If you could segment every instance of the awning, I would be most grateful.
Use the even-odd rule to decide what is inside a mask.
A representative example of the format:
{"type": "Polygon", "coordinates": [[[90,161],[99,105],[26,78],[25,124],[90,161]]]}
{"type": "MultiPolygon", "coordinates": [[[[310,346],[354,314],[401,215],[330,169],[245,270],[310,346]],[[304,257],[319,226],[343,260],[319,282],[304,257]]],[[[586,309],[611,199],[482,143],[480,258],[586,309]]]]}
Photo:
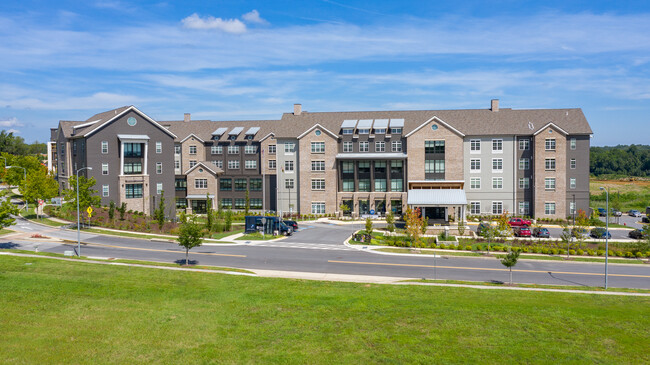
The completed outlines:
{"type": "Polygon", "coordinates": [[[238,135],[243,131],[244,127],[235,127],[227,134],[232,135],[238,135]]]}
{"type": "Polygon", "coordinates": [[[336,159],[357,159],[368,160],[385,159],[383,160],[392,159],[407,159],[407,154],[403,153],[340,153],[336,155],[336,159]]]}
{"type": "Polygon", "coordinates": [[[357,120],[344,120],[341,126],[342,129],[347,128],[355,128],[356,124],[357,124],[357,120]]]}
{"type": "MultiPolygon", "coordinates": [[[[191,195],[187,195],[186,198],[187,199],[205,199],[206,197],[206,195],[204,194],[195,194],[191,195]]],[[[209,195],[207,196],[211,199],[214,199],[214,195],[209,195]]]]}
{"type": "Polygon", "coordinates": [[[359,120],[358,124],[357,125],[357,129],[369,129],[372,127],[373,121],[372,119],[365,119],[363,120],[359,120]]]}
{"type": "Polygon", "coordinates": [[[399,128],[404,127],[404,119],[390,119],[390,127],[393,128],[399,128]]]}
{"type": "Polygon", "coordinates": [[[216,135],[220,136],[224,134],[227,130],[229,128],[225,127],[221,127],[219,128],[213,132],[212,131],[212,135],[216,135]]]}
{"type": "Polygon", "coordinates": [[[464,189],[412,189],[408,191],[408,195],[407,204],[410,206],[422,207],[433,206],[466,205],[467,205],[467,201],[464,189]]]}
{"type": "Polygon", "coordinates": [[[121,140],[148,140],[151,138],[147,135],[140,135],[122,134],[118,134],[117,137],[121,140]]]}
{"type": "Polygon", "coordinates": [[[245,135],[255,135],[260,129],[260,127],[251,127],[246,131],[245,135]]]}
{"type": "Polygon", "coordinates": [[[387,129],[389,120],[387,119],[375,119],[374,122],[374,129],[387,129]]]}

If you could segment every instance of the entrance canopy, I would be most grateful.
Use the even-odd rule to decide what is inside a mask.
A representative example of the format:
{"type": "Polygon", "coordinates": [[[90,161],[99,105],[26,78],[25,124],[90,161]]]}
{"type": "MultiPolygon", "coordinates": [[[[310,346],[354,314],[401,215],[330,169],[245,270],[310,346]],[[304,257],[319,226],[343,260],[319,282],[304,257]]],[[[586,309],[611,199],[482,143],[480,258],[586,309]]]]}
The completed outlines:
{"type": "Polygon", "coordinates": [[[408,191],[408,198],[407,203],[409,206],[428,207],[445,206],[456,205],[463,206],[467,204],[467,201],[464,189],[412,189],[408,191]]]}

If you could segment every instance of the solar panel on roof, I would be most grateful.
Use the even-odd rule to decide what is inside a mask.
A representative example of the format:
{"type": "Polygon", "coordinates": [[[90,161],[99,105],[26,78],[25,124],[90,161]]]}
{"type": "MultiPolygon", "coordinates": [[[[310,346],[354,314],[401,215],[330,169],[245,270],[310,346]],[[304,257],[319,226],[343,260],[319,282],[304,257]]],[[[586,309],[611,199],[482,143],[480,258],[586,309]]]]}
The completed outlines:
{"type": "Polygon", "coordinates": [[[389,119],[375,119],[374,122],[374,128],[377,129],[386,129],[388,126],[389,119]]]}
{"type": "Polygon", "coordinates": [[[400,127],[404,127],[404,119],[390,119],[390,126],[391,128],[400,127]]]}
{"type": "Polygon", "coordinates": [[[243,127],[234,127],[229,133],[229,135],[238,135],[243,131],[243,127]]]}
{"type": "Polygon", "coordinates": [[[357,124],[357,120],[344,120],[341,126],[341,128],[355,128],[356,124],[357,124]]]}
{"type": "Polygon", "coordinates": [[[245,134],[248,135],[255,135],[260,129],[260,127],[252,127],[248,129],[245,134]]]}
{"type": "Polygon", "coordinates": [[[370,129],[372,126],[373,120],[369,119],[365,119],[367,120],[359,120],[358,124],[357,125],[357,129],[370,129]]]}
{"type": "Polygon", "coordinates": [[[219,135],[219,136],[224,134],[228,128],[224,127],[220,127],[211,134],[214,135],[219,135]]]}

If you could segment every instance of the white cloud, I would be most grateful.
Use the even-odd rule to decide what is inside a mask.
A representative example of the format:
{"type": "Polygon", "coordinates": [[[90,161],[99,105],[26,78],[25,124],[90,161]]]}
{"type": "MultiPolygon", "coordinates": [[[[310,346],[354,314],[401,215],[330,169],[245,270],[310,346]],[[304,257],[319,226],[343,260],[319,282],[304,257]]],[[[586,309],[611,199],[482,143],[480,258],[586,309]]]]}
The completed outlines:
{"type": "Polygon", "coordinates": [[[21,132],[19,130],[15,129],[12,128],[12,129],[7,130],[7,133],[20,134],[21,132]]]}
{"type": "MultiPolygon", "coordinates": [[[[102,110],[127,105],[135,104],[143,99],[134,95],[127,95],[103,92],[97,92],[87,96],[71,96],[63,97],[59,94],[46,94],[35,97],[20,97],[13,99],[0,99],[0,105],[7,105],[14,109],[53,110],[94,110],[98,109],[102,110]]],[[[39,91],[35,89],[35,94],[39,91]]],[[[15,124],[19,126],[22,124],[15,124]]]]}
{"type": "Polygon", "coordinates": [[[202,18],[196,13],[182,19],[183,26],[190,29],[197,29],[206,30],[217,29],[227,33],[240,34],[246,32],[246,25],[238,19],[223,19],[210,16],[202,18]]]}
{"type": "Polygon", "coordinates": [[[0,127],[8,127],[23,126],[23,124],[19,122],[18,122],[17,118],[13,117],[11,118],[0,120],[0,127]]]}
{"type": "Polygon", "coordinates": [[[266,24],[268,23],[265,19],[261,18],[258,11],[254,9],[254,10],[243,15],[242,14],[242,19],[247,22],[249,23],[266,24]]]}

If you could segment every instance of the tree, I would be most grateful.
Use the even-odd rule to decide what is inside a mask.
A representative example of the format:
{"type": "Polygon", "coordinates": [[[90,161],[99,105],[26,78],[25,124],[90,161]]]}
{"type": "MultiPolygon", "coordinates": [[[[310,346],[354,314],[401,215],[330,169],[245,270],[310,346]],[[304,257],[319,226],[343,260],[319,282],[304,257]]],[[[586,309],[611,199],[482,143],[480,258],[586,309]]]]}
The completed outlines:
{"type": "Polygon", "coordinates": [[[387,230],[392,233],[395,229],[395,225],[394,224],[395,220],[394,216],[392,212],[389,212],[386,214],[387,230]]]}
{"type": "Polygon", "coordinates": [[[186,265],[189,265],[189,250],[195,247],[201,246],[202,242],[202,227],[198,224],[196,222],[194,217],[192,217],[185,223],[181,224],[179,230],[179,234],[178,238],[179,246],[186,248],[186,265]]]}
{"type": "Polygon", "coordinates": [[[345,213],[350,211],[350,207],[344,203],[342,203],[339,207],[339,208],[341,212],[341,216],[344,216],[345,214],[345,213]]]}
{"type": "MultiPolygon", "coordinates": [[[[88,179],[82,175],[79,178],[79,207],[80,211],[84,211],[91,206],[98,206],[101,202],[101,198],[96,193],[98,191],[91,188],[97,183],[94,177],[88,179]]],[[[67,205],[72,209],[76,209],[77,203],[77,180],[76,175],[70,176],[70,189],[64,190],[64,195],[67,205]]]]}
{"type": "Polygon", "coordinates": [[[250,204],[249,189],[247,188],[245,192],[245,215],[247,215],[249,214],[250,204]]]}
{"type": "Polygon", "coordinates": [[[0,194],[0,198],[2,201],[0,204],[0,228],[8,227],[14,224],[15,220],[11,215],[19,215],[18,208],[13,204],[12,204],[10,200],[6,195],[8,193],[8,189],[4,189],[0,194]]]}
{"type": "Polygon", "coordinates": [[[166,220],[165,213],[165,204],[164,191],[161,191],[161,195],[158,208],[154,211],[154,217],[156,220],[159,226],[159,230],[163,230],[162,229],[166,220]]]}
{"type": "Polygon", "coordinates": [[[485,229],[482,232],[483,237],[487,239],[488,240],[487,251],[488,256],[490,252],[490,250],[491,240],[495,238],[496,236],[496,228],[489,224],[489,226],[485,229]]]}
{"type": "Polygon", "coordinates": [[[225,224],[224,231],[230,231],[232,227],[233,218],[233,214],[231,209],[230,208],[226,211],[225,216],[225,224]]]}
{"type": "Polygon", "coordinates": [[[366,233],[367,235],[371,235],[373,231],[373,223],[369,216],[366,218],[365,227],[366,233]]]}
{"type": "Polygon", "coordinates": [[[413,245],[418,246],[421,233],[423,225],[426,227],[425,219],[421,216],[419,208],[411,209],[413,208],[408,207],[405,215],[406,229],[407,237],[409,238],[413,245]]]}
{"type": "Polygon", "coordinates": [[[115,214],[116,207],[114,202],[112,199],[109,204],[109,206],[108,215],[110,220],[113,221],[115,214]]]}
{"type": "Polygon", "coordinates": [[[573,239],[573,234],[569,228],[566,224],[563,224],[562,227],[563,228],[562,232],[560,236],[561,240],[567,245],[567,259],[569,259],[570,252],[570,245],[573,239]]]}
{"type": "Polygon", "coordinates": [[[119,208],[117,209],[119,213],[120,218],[119,219],[123,221],[125,219],[125,215],[127,206],[125,202],[122,202],[119,208]]]}
{"type": "Polygon", "coordinates": [[[210,199],[208,194],[206,192],[206,221],[205,228],[210,232],[212,231],[214,223],[214,217],[212,213],[212,204],[211,199],[210,199]]]}
{"type": "Polygon", "coordinates": [[[514,284],[513,283],[512,278],[512,267],[514,267],[517,263],[520,254],[519,250],[511,250],[507,255],[503,256],[502,255],[501,263],[505,266],[509,268],[510,276],[510,285],[514,284]]]}
{"type": "Polygon", "coordinates": [[[464,221],[460,221],[458,224],[458,232],[460,236],[463,236],[465,231],[466,226],[466,222],[464,221]]]}
{"type": "Polygon", "coordinates": [[[32,171],[27,175],[27,180],[23,181],[19,188],[25,200],[30,203],[37,203],[37,199],[48,200],[58,195],[58,184],[52,175],[48,173],[45,168],[40,168],[32,171]]]}
{"type": "Polygon", "coordinates": [[[509,212],[505,211],[497,218],[497,232],[495,232],[496,235],[500,237],[508,237],[512,236],[512,228],[509,223],[508,213],[509,212]]]}

